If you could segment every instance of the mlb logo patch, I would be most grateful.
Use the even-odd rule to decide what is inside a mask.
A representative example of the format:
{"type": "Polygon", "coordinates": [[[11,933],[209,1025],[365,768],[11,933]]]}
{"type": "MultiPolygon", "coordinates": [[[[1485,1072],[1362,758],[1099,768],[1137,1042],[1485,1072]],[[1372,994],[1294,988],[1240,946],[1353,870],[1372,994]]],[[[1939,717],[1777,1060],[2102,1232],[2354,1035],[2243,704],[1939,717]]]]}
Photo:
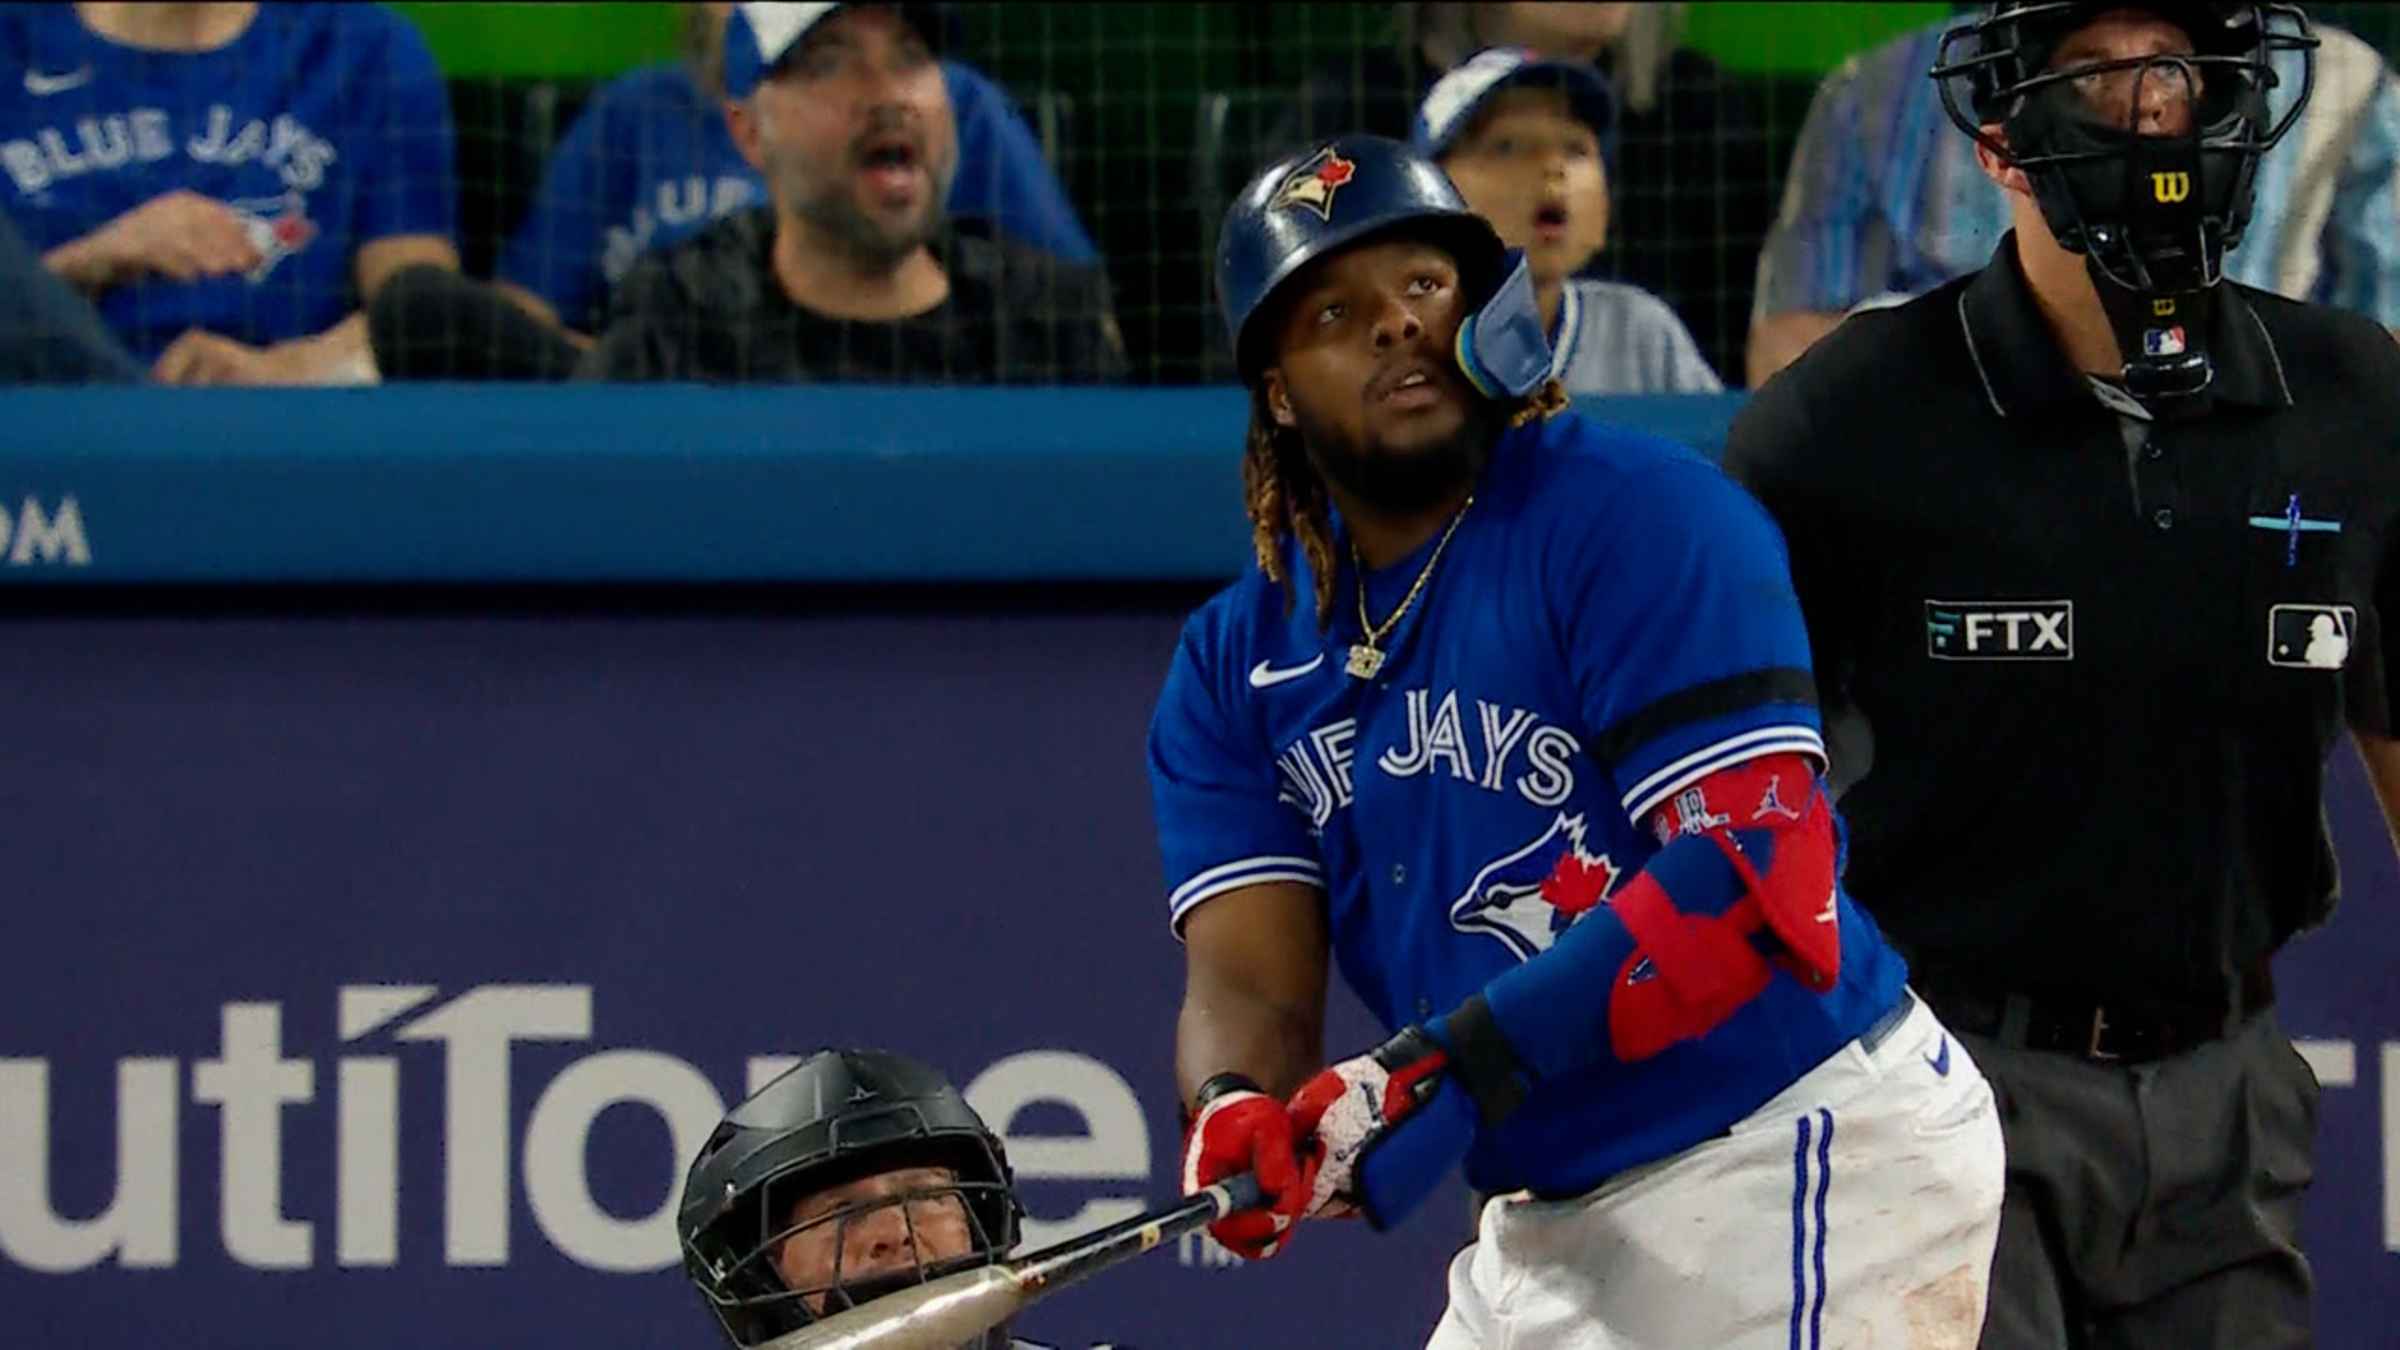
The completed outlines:
{"type": "Polygon", "coordinates": [[[2186,351],[2186,331],[2179,325],[2160,329],[2145,330],[2143,337],[2144,354],[2152,357],[2179,355],[2186,351]]]}
{"type": "Polygon", "coordinates": [[[2276,604],[2269,611],[2267,661],[2274,666],[2303,669],[2338,670],[2345,666],[2356,629],[2356,610],[2353,606],[2339,605],[2276,604]]]}

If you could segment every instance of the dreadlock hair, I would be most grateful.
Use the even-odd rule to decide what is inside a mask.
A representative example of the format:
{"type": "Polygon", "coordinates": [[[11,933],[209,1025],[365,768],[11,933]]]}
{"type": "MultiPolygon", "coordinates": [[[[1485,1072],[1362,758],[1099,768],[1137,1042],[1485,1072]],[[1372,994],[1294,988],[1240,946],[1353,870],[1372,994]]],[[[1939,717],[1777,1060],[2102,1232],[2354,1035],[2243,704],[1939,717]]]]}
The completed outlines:
{"type": "MultiPolygon", "coordinates": [[[[1295,601],[1283,563],[1283,541],[1287,535],[1296,538],[1313,580],[1316,619],[1321,629],[1331,621],[1337,572],[1325,483],[1308,458],[1298,430],[1277,425],[1267,407],[1263,385],[1253,387],[1252,411],[1242,467],[1245,509],[1252,526],[1253,548],[1266,579],[1284,587],[1287,614],[1295,601]]],[[[1507,425],[1512,428],[1554,415],[1568,407],[1569,399],[1560,381],[1552,378],[1508,408],[1507,425]]]]}

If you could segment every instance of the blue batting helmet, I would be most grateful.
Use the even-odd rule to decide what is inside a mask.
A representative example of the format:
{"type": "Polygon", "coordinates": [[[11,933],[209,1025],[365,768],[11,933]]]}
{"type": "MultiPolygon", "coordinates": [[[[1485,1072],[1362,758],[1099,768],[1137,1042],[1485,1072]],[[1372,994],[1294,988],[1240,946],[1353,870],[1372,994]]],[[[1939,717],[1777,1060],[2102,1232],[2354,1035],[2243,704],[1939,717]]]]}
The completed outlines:
{"type": "Polygon", "coordinates": [[[1229,209],[1220,234],[1216,266],[1218,289],[1241,378],[1252,383],[1267,365],[1265,324],[1258,320],[1277,291],[1311,261],[1372,237],[1399,232],[1431,240],[1454,256],[1475,306],[1459,329],[1454,353],[1469,382],[1489,399],[1522,398],[1547,379],[1551,357],[1524,252],[1506,248],[1490,224],[1470,211],[1442,170],[1423,154],[1396,140],[1361,134],[1340,138],[1277,162],[1253,179],[1229,209]]]}

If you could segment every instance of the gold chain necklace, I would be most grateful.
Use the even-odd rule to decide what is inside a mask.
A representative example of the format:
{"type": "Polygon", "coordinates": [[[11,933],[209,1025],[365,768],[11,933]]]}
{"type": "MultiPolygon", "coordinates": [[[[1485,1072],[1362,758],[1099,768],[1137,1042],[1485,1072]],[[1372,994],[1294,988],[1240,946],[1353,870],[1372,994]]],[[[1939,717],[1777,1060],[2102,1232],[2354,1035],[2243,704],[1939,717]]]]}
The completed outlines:
{"type": "Polygon", "coordinates": [[[1386,659],[1386,653],[1378,648],[1408,613],[1431,577],[1446,547],[1475,500],[1470,493],[1445,530],[1431,555],[1400,604],[1381,625],[1374,624],[1369,617],[1364,564],[1353,538],[1350,545],[1356,577],[1358,616],[1364,640],[1349,647],[1345,668],[1349,676],[1369,681],[1379,673],[1386,659]]]}

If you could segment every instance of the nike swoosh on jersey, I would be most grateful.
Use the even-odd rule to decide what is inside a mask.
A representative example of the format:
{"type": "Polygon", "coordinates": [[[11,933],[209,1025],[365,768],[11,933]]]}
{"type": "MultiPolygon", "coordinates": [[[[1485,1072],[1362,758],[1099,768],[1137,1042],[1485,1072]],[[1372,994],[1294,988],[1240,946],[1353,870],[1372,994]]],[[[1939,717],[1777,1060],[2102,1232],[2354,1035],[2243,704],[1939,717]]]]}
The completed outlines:
{"type": "Polygon", "coordinates": [[[1947,1077],[1950,1065],[1950,1044],[1944,1036],[1935,1055],[1926,1057],[1926,1061],[1937,1075],[1947,1077]]]}
{"type": "Polygon", "coordinates": [[[23,78],[25,90],[36,96],[47,96],[80,87],[93,79],[93,69],[87,65],[77,70],[60,75],[46,75],[37,71],[27,70],[23,78]]]}
{"type": "Polygon", "coordinates": [[[1260,661],[1248,673],[1249,683],[1255,688],[1267,688],[1306,675],[1319,667],[1324,659],[1324,653],[1320,652],[1310,660],[1300,665],[1276,670],[1265,660],[1260,661]]]}

